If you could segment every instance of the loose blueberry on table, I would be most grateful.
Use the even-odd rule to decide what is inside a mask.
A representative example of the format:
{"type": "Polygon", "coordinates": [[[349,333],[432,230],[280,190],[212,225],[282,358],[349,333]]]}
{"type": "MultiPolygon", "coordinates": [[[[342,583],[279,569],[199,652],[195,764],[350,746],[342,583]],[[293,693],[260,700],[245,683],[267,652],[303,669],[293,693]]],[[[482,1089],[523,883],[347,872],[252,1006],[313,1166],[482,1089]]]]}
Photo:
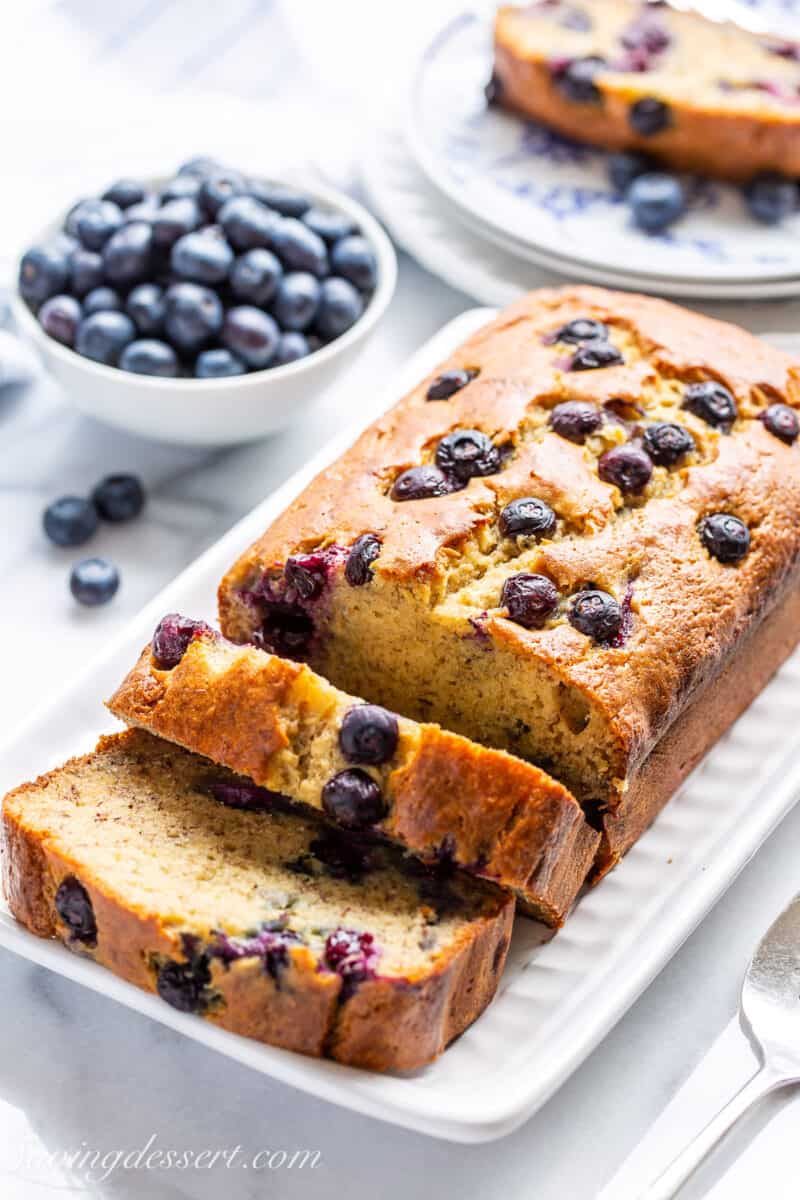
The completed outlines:
{"type": "Polygon", "coordinates": [[[156,193],[138,181],[122,177],[99,197],[83,199],[72,207],[59,234],[24,253],[19,270],[19,292],[49,336],[100,364],[147,376],[219,379],[297,362],[346,333],[362,317],[378,283],[378,259],[372,246],[349,215],[316,206],[305,194],[285,185],[250,178],[203,156],[190,160],[156,193]]]}
{"type": "Polygon", "coordinates": [[[120,582],[119,572],[113,564],[102,558],[88,558],[76,564],[70,575],[70,589],[75,599],[81,604],[92,607],[107,603],[117,592],[120,582]]]}

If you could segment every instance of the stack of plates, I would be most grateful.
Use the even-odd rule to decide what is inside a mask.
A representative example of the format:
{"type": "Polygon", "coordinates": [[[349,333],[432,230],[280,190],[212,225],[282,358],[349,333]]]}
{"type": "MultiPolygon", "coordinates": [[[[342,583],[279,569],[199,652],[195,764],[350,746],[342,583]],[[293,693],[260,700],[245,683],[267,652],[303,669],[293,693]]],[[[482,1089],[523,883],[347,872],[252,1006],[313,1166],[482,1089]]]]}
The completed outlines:
{"type": "MultiPolygon", "coordinates": [[[[800,212],[776,227],[766,227],[749,216],[738,187],[698,178],[687,181],[689,212],[669,230],[658,237],[644,234],[632,225],[629,210],[607,182],[607,156],[604,151],[571,142],[535,123],[487,107],[482,91],[491,71],[491,16],[470,11],[459,14],[426,44],[411,75],[405,113],[380,132],[364,165],[364,179],[373,200],[401,243],[442,276],[481,300],[498,304],[531,284],[532,266],[538,283],[542,272],[643,291],[692,298],[741,299],[775,298],[800,294],[800,212]]],[[[707,0],[704,8],[716,16],[742,17],[746,23],[800,36],[800,0],[717,0],[711,10],[707,0]]]]}

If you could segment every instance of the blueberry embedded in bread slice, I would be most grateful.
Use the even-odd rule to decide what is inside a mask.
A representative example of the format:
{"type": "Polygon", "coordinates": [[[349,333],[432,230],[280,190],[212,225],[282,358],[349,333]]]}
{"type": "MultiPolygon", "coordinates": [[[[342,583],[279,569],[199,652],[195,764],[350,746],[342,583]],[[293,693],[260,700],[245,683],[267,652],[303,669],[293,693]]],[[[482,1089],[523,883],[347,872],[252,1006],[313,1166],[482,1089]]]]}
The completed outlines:
{"type": "Polygon", "coordinates": [[[233,645],[201,623],[171,613],[159,624],[152,641],[107,706],[127,724],[149,730],[244,775],[260,787],[319,810],[347,830],[382,835],[429,861],[446,860],[515,891],[527,911],[551,925],[560,925],[588,873],[598,841],[571,794],[541,770],[502,751],[488,749],[434,725],[414,722],[340,691],[308,667],[248,646],[233,645]]]}
{"type": "Polygon", "coordinates": [[[431,1060],[481,1013],[494,994],[508,948],[514,901],[499,889],[463,874],[431,871],[387,845],[335,847],[335,837],[318,816],[263,805],[259,813],[218,801],[214,788],[248,788],[246,782],[206,760],[140,730],[102,739],[96,751],[8,794],[3,809],[4,891],[13,915],[37,935],[55,938],[180,1011],[201,1016],[226,1029],[285,1048],[377,1070],[412,1070],[431,1060]]]}

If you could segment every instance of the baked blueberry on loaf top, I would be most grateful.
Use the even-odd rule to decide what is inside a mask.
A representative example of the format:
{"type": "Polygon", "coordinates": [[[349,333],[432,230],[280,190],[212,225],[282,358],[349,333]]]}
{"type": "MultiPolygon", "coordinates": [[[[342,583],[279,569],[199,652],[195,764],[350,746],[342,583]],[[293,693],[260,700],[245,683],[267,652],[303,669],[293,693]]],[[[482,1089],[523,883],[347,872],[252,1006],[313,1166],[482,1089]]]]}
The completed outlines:
{"type": "Polygon", "coordinates": [[[3,812],[4,890],[14,916],[38,936],[56,938],[181,1011],[199,1014],[228,1030],[286,1048],[379,1070],[407,1070],[428,1062],[477,1017],[492,998],[504,964],[513,913],[513,899],[495,887],[464,875],[428,870],[386,846],[344,841],[320,819],[285,812],[251,784],[208,761],[139,730],[103,739],[95,752],[7,795],[3,812]],[[259,804],[264,811],[245,811],[247,803],[259,804]]]}
{"type": "Polygon", "coordinates": [[[560,925],[590,869],[599,839],[568,791],[537,768],[500,751],[485,748],[431,724],[422,725],[337,690],[307,666],[226,641],[204,624],[171,614],[160,622],[154,638],[107,706],[122,720],[178,743],[248,777],[262,787],[319,810],[346,830],[383,835],[430,861],[452,863],[515,890],[527,912],[552,925],[560,925]]]}
{"type": "Polygon", "coordinates": [[[495,66],[489,93],[491,100],[539,120],[566,135],[615,150],[643,148],[675,167],[743,181],[762,171],[777,171],[790,176],[800,175],[800,44],[773,37],[757,36],[734,25],[713,22],[695,13],[677,11],[666,5],[626,0],[544,0],[521,7],[501,6],[495,21],[495,66]]]}
{"type": "Polygon", "coordinates": [[[473,336],[414,391],[366,431],[348,453],[316,480],[234,565],[220,586],[220,617],[225,636],[307,661],[339,687],[418,719],[426,719],[537,762],[569,786],[606,832],[601,864],[609,866],[643,829],[685,773],[761,687],[800,634],[791,612],[800,548],[800,463],[797,444],[800,364],[741,330],[651,298],[581,287],[532,293],[473,336]],[[732,681],[723,673],[747,649],[748,672],[732,681]],[[726,693],[704,714],[703,697],[725,677],[726,693]],[[671,738],[667,771],[654,749],[671,738]]]}

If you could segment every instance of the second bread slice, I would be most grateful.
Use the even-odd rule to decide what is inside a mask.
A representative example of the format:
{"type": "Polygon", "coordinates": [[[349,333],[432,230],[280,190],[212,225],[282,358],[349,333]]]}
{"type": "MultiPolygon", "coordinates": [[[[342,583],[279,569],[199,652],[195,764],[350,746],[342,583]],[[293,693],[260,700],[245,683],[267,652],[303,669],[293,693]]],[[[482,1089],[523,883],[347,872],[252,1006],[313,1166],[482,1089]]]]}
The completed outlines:
{"type": "Polygon", "coordinates": [[[129,725],[146,729],[207,757],[292,800],[322,810],[345,829],[380,833],[426,859],[449,858],[457,865],[514,890],[526,911],[553,926],[560,925],[590,870],[599,839],[570,792],[539,769],[504,752],[488,749],[434,725],[416,723],[343,693],[307,667],[250,647],[231,644],[204,624],[171,614],[161,622],[154,638],[107,706],[129,725]]]}

